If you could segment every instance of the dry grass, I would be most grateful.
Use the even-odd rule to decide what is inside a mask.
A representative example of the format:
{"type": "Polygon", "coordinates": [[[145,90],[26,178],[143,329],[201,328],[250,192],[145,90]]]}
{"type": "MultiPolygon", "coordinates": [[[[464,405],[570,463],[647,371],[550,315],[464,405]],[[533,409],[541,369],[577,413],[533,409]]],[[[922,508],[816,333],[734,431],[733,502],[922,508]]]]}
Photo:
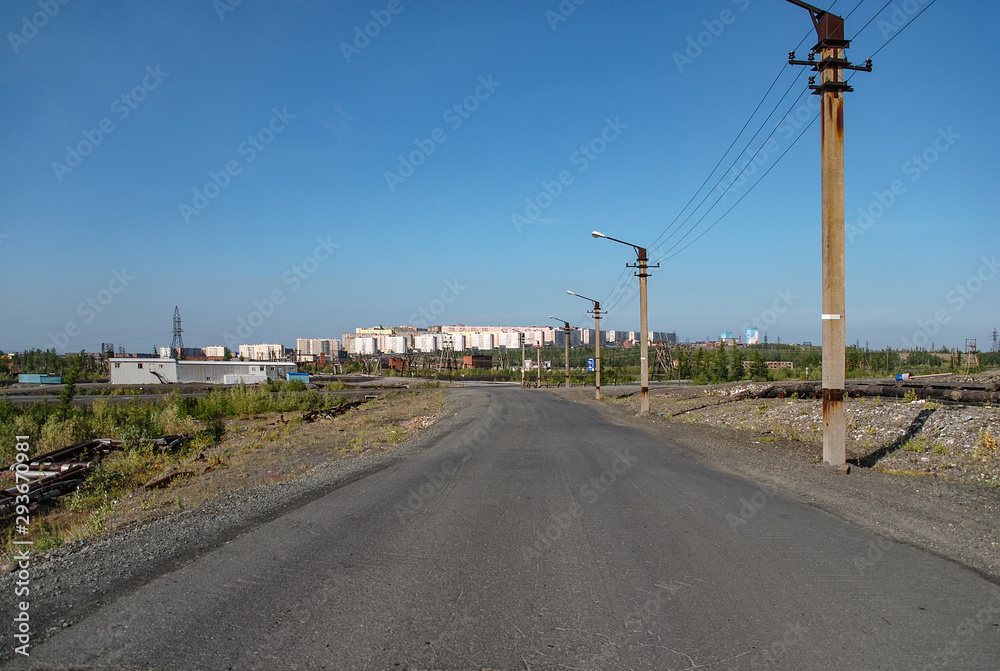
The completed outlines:
{"type": "MultiPolygon", "coordinates": [[[[105,459],[96,475],[81,490],[48,508],[41,506],[32,511],[30,540],[34,540],[36,552],[103,533],[151,521],[175,510],[195,507],[223,493],[297,479],[319,464],[390,449],[433,423],[441,415],[446,393],[432,390],[419,392],[399,392],[386,395],[335,418],[306,424],[299,413],[270,413],[251,419],[227,420],[225,437],[218,444],[197,443],[181,453],[166,454],[137,450],[116,453],[105,459]],[[173,472],[186,474],[173,479],[164,487],[147,491],[142,485],[159,476],[173,472]]],[[[11,538],[8,532],[4,545],[9,546],[11,538]]]]}

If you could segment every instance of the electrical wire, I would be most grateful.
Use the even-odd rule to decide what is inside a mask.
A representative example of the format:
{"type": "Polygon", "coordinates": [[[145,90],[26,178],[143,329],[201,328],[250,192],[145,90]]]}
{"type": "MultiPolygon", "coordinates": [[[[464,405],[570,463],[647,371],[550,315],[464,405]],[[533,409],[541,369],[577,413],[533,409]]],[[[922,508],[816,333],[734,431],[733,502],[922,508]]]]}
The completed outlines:
{"type": "MultiPolygon", "coordinates": [[[[688,248],[711,230],[719,223],[745,198],[750,194],[801,138],[808,129],[821,115],[817,114],[809,123],[805,125],[796,138],[740,198],[724,212],[710,225],[687,244],[677,250],[677,245],[697,227],[725,194],[717,199],[709,209],[681,239],[659,257],[657,261],[673,258],[688,248]]],[[[880,52],[937,1],[933,0],[914,16],[868,58],[872,58],[880,52]]],[[[626,303],[619,305],[614,305],[606,311],[609,315],[612,311],[620,311],[632,303],[636,299],[634,294],[626,303]]],[[[891,2],[891,0],[878,10],[875,14],[858,32],[855,37],[871,24],[891,2]]],[[[860,1],[848,15],[849,18],[860,6],[860,1]]],[[[846,81],[850,81],[857,72],[853,72],[846,81]]],[[[764,140],[764,145],[774,132],[764,140]]]]}
{"type": "MultiPolygon", "coordinates": [[[[742,136],[786,70],[787,65],[783,63],[776,76],[758,103],[755,108],[722,156],[696,191],[671,223],[648,247],[654,249],[662,237],[668,234],[670,230],[708,183],[742,136]]],[[[631,282],[625,280],[628,269],[626,265],[603,302],[608,305],[608,312],[616,310],[617,306],[628,292],[631,282]]],[[[795,83],[795,79],[772,110],[764,119],[754,134],[722,175],[728,174],[739,159],[765,126],[791,90],[795,83]]],[[[683,221],[680,226],[683,227],[710,195],[710,190],[690,214],[683,221]]],[[[813,32],[809,30],[795,47],[797,51],[813,32]]],[[[860,0],[848,16],[856,11],[864,0],[860,0]]],[[[835,0],[830,9],[832,10],[839,0],[835,0]]],[[[669,241],[673,234],[663,242],[669,241]]],[[[630,303],[634,298],[627,301],[630,303]]]]}

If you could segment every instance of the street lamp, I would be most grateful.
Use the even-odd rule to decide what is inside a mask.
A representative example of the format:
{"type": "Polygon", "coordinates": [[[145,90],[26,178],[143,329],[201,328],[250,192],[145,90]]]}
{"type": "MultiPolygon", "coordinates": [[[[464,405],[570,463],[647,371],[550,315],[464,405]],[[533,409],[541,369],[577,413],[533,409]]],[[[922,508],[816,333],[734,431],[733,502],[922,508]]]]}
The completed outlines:
{"type": "Polygon", "coordinates": [[[570,386],[570,336],[571,328],[568,321],[559,319],[550,315],[549,318],[558,321],[563,322],[564,326],[565,342],[565,364],[566,384],[567,390],[570,386]]]}
{"type": "Polygon", "coordinates": [[[593,303],[594,309],[591,311],[595,318],[596,327],[595,364],[595,396],[596,400],[601,400],[601,356],[600,347],[601,343],[600,320],[600,302],[596,300],[583,296],[572,291],[567,291],[568,294],[576,296],[593,303]]]}
{"type": "MultiPolygon", "coordinates": [[[[649,347],[647,301],[647,269],[649,268],[646,248],[607,236],[601,232],[593,231],[591,235],[595,238],[604,238],[633,248],[637,255],[637,265],[627,264],[627,267],[633,267],[638,269],[640,292],[640,307],[641,349],[640,353],[641,383],[641,410],[644,414],[650,411],[649,392],[649,374],[648,351],[649,347]]],[[[651,267],[659,267],[658,263],[651,267]]]]}

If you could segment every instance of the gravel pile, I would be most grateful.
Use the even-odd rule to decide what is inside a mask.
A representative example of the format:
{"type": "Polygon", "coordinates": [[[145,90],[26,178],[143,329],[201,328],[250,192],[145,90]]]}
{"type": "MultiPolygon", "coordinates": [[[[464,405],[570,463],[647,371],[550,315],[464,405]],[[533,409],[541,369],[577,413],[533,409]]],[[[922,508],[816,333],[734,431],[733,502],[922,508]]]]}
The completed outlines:
{"type": "MultiPolygon", "coordinates": [[[[921,400],[908,403],[888,400],[863,398],[846,400],[847,438],[848,458],[863,466],[885,471],[917,475],[934,475],[962,481],[1000,485],[1000,451],[996,448],[1000,434],[1000,407],[945,406],[921,400]]],[[[676,420],[738,429],[759,435],[762,440],[777,438],[799,441],[822,441],[822,402],[815,400],[785,399],[755,399],[716,405],[678,415],[676,420]]],[[[668,412],[672,404],[668,401],[660,401],[664,409],[658,410],[654,401],[653,411],[668,412]]]]}

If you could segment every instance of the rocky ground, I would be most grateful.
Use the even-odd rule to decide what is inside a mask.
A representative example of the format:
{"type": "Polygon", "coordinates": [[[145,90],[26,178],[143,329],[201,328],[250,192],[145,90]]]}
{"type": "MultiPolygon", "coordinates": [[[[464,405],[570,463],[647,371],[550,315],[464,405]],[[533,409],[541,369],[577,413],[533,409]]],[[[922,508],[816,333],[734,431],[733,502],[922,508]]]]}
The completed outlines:
{"type": "MultiPolygon", "coordinates": [[[[891,473],[942,477],[953,480],[1000,486],[1000,408],[993,406],[944,405],[924,400],[905,402],[875,398],[850,399],[845,400],[848,457],[854,464],[891,473]]],[[[651,411],[661,416],[684,422],[736,429],[756,434],[762,443],[783,439],[794,441],[822,441],[822,401],[809,399],[752,399],[730,402],[733,396],[749,389],[747,384],[726,387],[682,388],[667,389],[653,396],[651,411]]]]}

